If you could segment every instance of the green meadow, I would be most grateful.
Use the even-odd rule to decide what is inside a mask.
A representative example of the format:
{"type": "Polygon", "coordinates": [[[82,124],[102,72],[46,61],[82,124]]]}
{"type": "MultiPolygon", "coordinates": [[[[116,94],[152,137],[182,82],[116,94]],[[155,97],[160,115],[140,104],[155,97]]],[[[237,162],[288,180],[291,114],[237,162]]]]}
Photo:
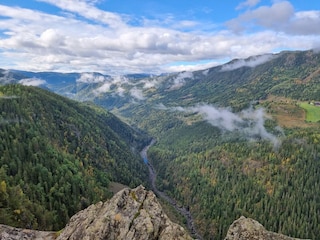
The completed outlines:
{"type": "Polygon", "coordinates": [[[320,121],[320,106],[316,106],[308,103],[306,102],[302,102],[304,103],[300,103],[300,107],[301,107],[306,110],[306,120],[310,122],[316,122],[320,121]]]}

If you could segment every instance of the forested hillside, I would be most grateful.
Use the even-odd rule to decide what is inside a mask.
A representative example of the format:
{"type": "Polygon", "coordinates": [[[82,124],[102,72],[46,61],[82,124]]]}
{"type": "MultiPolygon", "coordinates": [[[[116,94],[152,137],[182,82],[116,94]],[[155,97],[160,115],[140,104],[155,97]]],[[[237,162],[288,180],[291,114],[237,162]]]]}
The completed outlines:
{"type": "MultiPolygon", "coordinates": [[[[242,215],[256,219],[270,230],[301,238],[317,239],[319,235],[320,213],[320,165],[319,150],[320,132],[319,119],[314,119],[311,123],[306,116],[310,113],[300,106],[320,101],[320,54],[310,51],[305,52],[287,52],[269,56],[263,61],[258,61],[261,57],[254,57],[244,60],[235,60],[225,65],[202,71],[184,74],[184,78],[179,78],[179,74],[150,79],[157,82],[153,87],[144,90],[145,100],[137,104],[125,104],[115,111],[157,138],[157,144],[149,150],[149,157],[158,173],[158,187],[163,190],[189,208],[196,220],[196,225],[205,238],[224,239],[227,228],[234,220],[242,215]],[[180,85],[172,85],[178,78],[180,85]]],[[[108,97],[98,101],[107,105],[108,97]]],[[[320,113],[320,108],[314,107],[313,111],[320,113]]]]}
{"type": "Polygon", "coordinates": [[[132,129],[113,115],[100,108],[85,104],[81,104],[35,87],[27,87],[20,85],[6,85],[0,87],[0,223],[27,228],[52,230],[58,230],[62,228],[73,214],[93,203],[111,196],[108,190],[109,181],[116,181],[133,187],[143,183],[147,176],[147,171],[139,156],[139,151],[149,140],[145,135],[132,129]]]}
{"type": "MultiPolygon", "coordinates": [[[[245,66],[222,71],[223,67],[211,68],[204,76],[186,80],[185,85],[176,90],[167,91],[162,97],[154,101],[156,104],[149,108],[151,112],[143,123],[138,123],[137,118],[135,122],[159,138],[158,143],[149,150],[149,156],[158,172],[158,186],[190,208],[199,229],[206,240],[212,235],[217,239],[223,239],[228,225],[235,219],[242,215],[256,219],[269,229],[295,237],[317,239],[319,235],[320,213],[320,158],[319,154],[320,128],[319,122],[308,122],[306,116],[307,112],[299,106],[301,101],[307,103],[320,100],[320,56],[311,52],[298,52],[296,53],[284,53],[265,63],[254,67],[245,66]],[[262,108],[264,113],[260,115],[262,108]]],[[[133,112],[129,107],[122,112],[128,116],[137,113],[145,115],[143,108],[136,107],[133,112]]],[[[320,108],[313,108],[316,112],[320,113],[320,108]]]]}
{"type": "MultiPolygon", "coordinates": [[[[320,53],[313,51],[299,51],[257,56],[246,59],[236,59],[226,64],[201,71],[165,74],[158,76],[140,76],[136,78],[120,77],[112,77],[98,78],[94,75],[82,74],[76,83],[65,88],[55,88],[49,84],[43,86],[77,99],[90,100],[108,109],[138,129],[142,129],[158,141],[148,152],[149,159],[153,164],[157,173],[157,184],[158,188],[177,200],[179,204],[188,207],[194,218],[198,229],[205,239],[223,239],[230,224],[242,215],[256,219],[268,229],[295,237],[317,239],[320,234],[319,230],[320,220],[320,160],[319,156],[320,126],[320,53]],[[76,89],[71,95],[69,89],[76,89]]],[[[13,116],[10,121],[16,120],[13,116]]]]}

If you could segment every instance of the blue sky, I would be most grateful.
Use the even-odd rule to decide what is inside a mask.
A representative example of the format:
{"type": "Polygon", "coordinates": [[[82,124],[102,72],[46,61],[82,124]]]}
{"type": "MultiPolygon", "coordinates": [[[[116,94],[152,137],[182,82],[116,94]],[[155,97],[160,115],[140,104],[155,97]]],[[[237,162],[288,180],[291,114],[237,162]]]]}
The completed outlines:
{"type": "Polygon", "coordinates": [[[244,58],[254,55],[278,52],[282,50],[303,50],[320,48],[320,1],[297,0],[293,1],[275,0],[228,0],[224,1],[206,0],[189,1],[161,0],[155,1],[137,0],[1,0],[0,7],[0,68],[19,69],[37,71],[80,71],[97,71],[112,74],[118,74],[144,72],[151,73],[203,69],[220,64],[235,58],[244,58]]]}

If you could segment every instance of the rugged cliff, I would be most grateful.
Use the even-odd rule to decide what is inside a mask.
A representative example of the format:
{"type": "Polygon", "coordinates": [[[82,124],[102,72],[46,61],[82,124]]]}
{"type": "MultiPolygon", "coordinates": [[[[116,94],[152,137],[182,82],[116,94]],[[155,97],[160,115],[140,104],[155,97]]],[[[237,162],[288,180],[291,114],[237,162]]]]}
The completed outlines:
{"type": "Polygon", "coordinates": [[[58,240],[71,239],[131,239],[135,239],[139,240],[146,239],[191,239],[187,232],[180,226],[172,222],[163,211],[153,192],[146,191],[144,187],[140,186],[134,189],[125,189],[117,193],[111,200],[104,203],[100,202],[87,208],[73,216],[66,227],[58,238],[58,240]]]}
{"type": "MultiPolygon", "coordinates": [[[[102,202],[92,205],[73,216],[65,228],[60,233],[38,231],[14,228],[4,225],[0,225],[0,240],[10,240],[27,239],[39,240],[43,239],[48,240],[76,240],[81,239],[86,240],[113,239],[126,240],[137,239],[142,240],[146,239],[150,240],[154,239],[163,240],[185,240],[192,239],[185,229],[177,224],[173,223],[164,212],[155,195],[152,191],[147,191],[142,185],[134,189],[125,188],[116,194],[107,202],[102,202]]],[[[241,217],[231,225],[225,240],[293,240],[296,238],[291,238],[283,235],[267,231],[261,224],[254,220],[249,218],[241,217]]]]}

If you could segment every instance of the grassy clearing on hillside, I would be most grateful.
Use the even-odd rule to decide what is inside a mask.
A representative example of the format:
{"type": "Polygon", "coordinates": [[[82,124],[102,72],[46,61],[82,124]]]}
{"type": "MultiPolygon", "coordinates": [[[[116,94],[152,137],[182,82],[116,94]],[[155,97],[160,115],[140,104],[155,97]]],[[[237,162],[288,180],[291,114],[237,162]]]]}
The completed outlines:
{"type": "Polygon", "coordinates": [[[311,123],[306,123],[305,120],[306,111],[299,106],[296,101],[295,101],[291,99],[282,97],[274,96],[270,95],[267,100],[263,101],[261,101],[262,106],[268,109],[268,113],[272,116],[272,118],[276,120],[279,125],[279,126],[287,128],[304,127],[309,127],[311,123]]]}
{"type": "Polygon", "coordinates": [[[301,108],[305,109],[306,111],[306,120],[310,122],[316,122],[320,121],[320,106],[315,106],[310,104],[306,102],[304,102],[299,104],[301,108]]]}

